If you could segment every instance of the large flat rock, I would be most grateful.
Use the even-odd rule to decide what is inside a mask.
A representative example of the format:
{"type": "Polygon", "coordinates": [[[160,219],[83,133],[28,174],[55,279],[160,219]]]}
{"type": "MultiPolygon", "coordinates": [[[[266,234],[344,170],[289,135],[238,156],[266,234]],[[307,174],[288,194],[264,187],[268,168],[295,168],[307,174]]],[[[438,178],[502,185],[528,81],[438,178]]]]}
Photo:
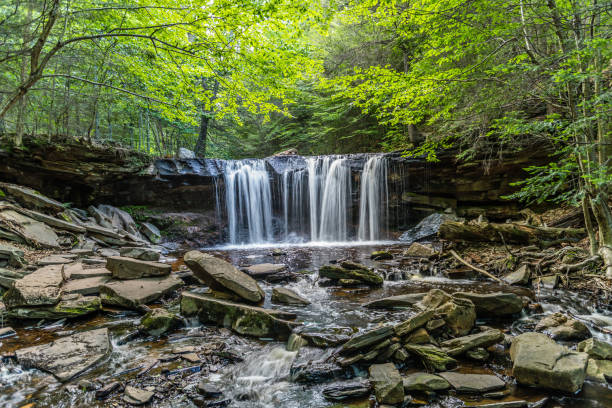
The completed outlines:
{"type": "Polygon", "coordinates": [[[41,268],[30,274],[16,281],[11,289],[4,295],[4,302],[9,309],[14,307],[27,306],[33,306],[54,305],[59,302],[61,294],[60,288],[64,280],[62,265],[52,265],[41,268]]]}
{"type": "Polygon", "coordinates": [[[258,278],[262,278],[282,272],[287,269],[287,265],[282,264],[261,263],[263,264],[258,264],[250,266],[245,268],[245,272],[256,279],[258,278]]]}
{"type": "Polygon", "coordinates": [[[476,308],[476,314],[480,317],[495,317],[513,315],[521,312],[523,308],[522,299],[514,293],[500,292],[483,294],[471,292],[458,292],[452,296],[471,300],[474,304],[476,308]]]}
{"type": "Polygon", "coordinates": [[[99,296],[83,296],[74,292],[73,294],[64,294],[57,305],[49,306],[25,307],[19,307],[13,308],[8,311],[8,315],[13,318],[36,319],[53,319],[74,318],[79,317],[99,311],[101,307],[101,302],[99,296]]]}
{"type": "Polygon", "coordinates": [[[111,271],[113,278],[120,279],[134,279],[169,275],[171,272],[171,265],[155,262],[141,260],[132,258],[117,256],[107,257],[106,268],[111,271]]]}
{"type": "Polygon", "coordinates": [[[8,183],[0,183],[0,190],[14,199],[26,208],[50,211],[55,213],[63,211],[64,209],[63,205],[59,202],[50,198],[49,198],[30,188],[8,183]]]}
{"type": "Polygon", "coordinates": [[[106,283],[100,287],[100,291],[102,303],[105,304],[129,308],[137,308],[141,305],[145,305],[152,302],[156,301],[164,295],[180,288],[183,284],[182,280],[172,275],[161,277],[156,277],[126,280],[114,280],[106,283]]]}
{"type": "Polygon", "coordinates": [[[411,307],[422,300],[426,293],[415,293],[413,294],[407,294],[388,297],[374,300],[364,304],[364,307],[373,309],[378,308],[386,308],[407,307],[411,307]]]}
{"type": "Polygon", "coordinates": [[[110,280],[110,276],[96,276],[88,278],[78,279],[71,280],[64,284],[62,291],[69,294],[74,293],[85,295],[96,295],[100,293],[100,287],[108,281],[110,280]]]}
{"type": "Polygon", "coordinates": [[[546,335],[541,333],[527,332],[514,338],[510,350],[510,356],[513,362],[512,374],[520,384],[546,388],[573,393],[581,388],[585,380],[588,357],[588,353],[576,352],[556,343],[546,335]]]}
{"type": "Polygon", "coordinates": [[[201,295],[187,292],[183,292],[181,299],[181,314],[186,317],[197,316],[202,323],[214,323],[221,326],[228,327],[240,334],[258,337],[271,337],[281,339],[287,339],[295,327],[299,326],[299,323],[291,322],[283,319],[296,316],[284,312],[217,299],[206,295],[201,295]]]}
{"type": "Polygon", "coordinates": [[[45,224],[34,219],[19,213],[11,209],[0,210],[0,225],[19,236],[27,242],[36,246],[50,248],[59,248],[58,237],[54,230],[45,224]]]}
{"type": "Polygon", "coordinates": [[[482,393],[501,389],[505,388],[505,382],[499,378],[493,375],[481,374],[465,374],[453,372],[443,372],[438,375],[443,378],[450,383],[450,384],[457,392],[470,393],[482,393]]]}
{"type": "Polygon", "coordinates": [[[265,294],[254,279],[248,275],[240,271],[228,262],[214,256],[196,251],[190,251],[185,254],[184,259],[185,264],[193,271],[196,276],[204,281],[211,289],[221,291],[229,291],[250,302],[257,303],[264,301],[265,294]]]}
{"type": "Polygon", "coordinates": [[[58,339],[50,343],[21,349],[16,351],[16,356],[19,363],[26,367],[36,368],[53,374],[58,380],[65,382],[70,380],[101,361],[109,355],[112,349],[107,328],[78,333],[58,339]]]}

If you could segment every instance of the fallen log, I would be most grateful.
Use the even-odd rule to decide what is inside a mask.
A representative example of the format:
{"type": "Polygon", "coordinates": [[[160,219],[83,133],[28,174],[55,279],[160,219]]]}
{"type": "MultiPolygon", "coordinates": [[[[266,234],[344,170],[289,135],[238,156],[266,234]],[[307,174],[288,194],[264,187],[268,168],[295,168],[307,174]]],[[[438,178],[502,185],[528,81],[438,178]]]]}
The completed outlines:
{"type": "Polygon", "coordinates": [[[469,241],[501,243],[505,242],[515,244],[539,244],[544,241],[564,240],[573,241],[577,239],[581,239],[586,236],[586,231],[582,228],[567,228],[541,227],[512,223],[496,224],[498,223],[488,223],[468,224],[449,220],[445,220],[441,225],[438,233],[440,238],[452,241],[469,241]]]}

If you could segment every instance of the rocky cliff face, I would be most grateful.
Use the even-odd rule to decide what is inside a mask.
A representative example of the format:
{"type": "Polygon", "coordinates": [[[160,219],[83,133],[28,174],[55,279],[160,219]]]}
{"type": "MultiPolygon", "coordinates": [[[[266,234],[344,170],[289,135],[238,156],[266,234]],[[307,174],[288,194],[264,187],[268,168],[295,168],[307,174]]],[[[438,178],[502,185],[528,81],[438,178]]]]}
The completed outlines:
{"type": "MultiPolygon", "coordinates": [[[[28,143],[25,150],[17,151],[0,150],[0,180],[27,185],[64,202],[71,202],[78,206],[84,207],[91,203],[107,203],[117,205],[143,205],[180,211],[214,211],[216,191],[223,190],[223,161],[215,159],[162,159],[152,160],[138,153],[70,140],[62,144],[28,143]]],[[[488,161],[482,158],[466,162],[456,162],[451,151],[440,154],[438,162],[432,163],[420,158],[405,159],[399,154],[389,154],[388,180],[389,196],[389,207],[400,229],[414,221],[407,218],[407,213],[439,211],[452,207],[459,215],[476,216],[482,213],[493,219],[504,219],[516,212],[518,204],[500,198],[515,190],[510,184],[525,177],[524,167],[546,163],[549,157],[546,149],[539,148],[506,154],[502,160],[488,161]]],[[[292,155],[267,158],[266,164],[273,179],[273,186],[277,186],[284,169],[305,166],[304,157],[292,155]]],[[[349,163],[353,169],[353,181],[357,185],[366,155],[347,155],[349,163]]],[[[354,201],[357,206],[358,197],[355,193],[354,201]]]]}

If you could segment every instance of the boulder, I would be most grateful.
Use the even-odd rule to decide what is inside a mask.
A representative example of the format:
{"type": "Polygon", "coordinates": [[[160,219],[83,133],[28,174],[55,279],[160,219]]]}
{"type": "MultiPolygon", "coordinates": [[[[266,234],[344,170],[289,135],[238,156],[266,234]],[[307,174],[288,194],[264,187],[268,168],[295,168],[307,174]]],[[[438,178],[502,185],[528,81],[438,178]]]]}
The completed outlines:
{"type": "Polygon", "coordinates": [[[371,384],[367,381],[353,381],[355,382],[340,383],[325,387],[322,391],[324,398],[331,401],[341,402],[350,399],[364,398],[370,395],[371,389],[371,384]]]}
{"type": "Polygon", "coordinates": [[[176,315],[163,308],[156,308],[147,313],[141,320],[141,326],[143,331],[149,335],[154,336],[159,336],[173,330],[181,325],[182,320],[176,315]]]}
{"type": "Polygon", "coordinates": [[[8,183],[0,183],[0,191],[11,197],[16,202],[29,209],[35,209],[57,213],[64,210],[62,203],[47,197],[35,190],[26,187],[8,183]]]}
{"type": "Polygon", "coordinates": [[[139,306],[151,303],[159,299],[166,294],[180,288],[183,284],[182,280],[172,275],[162,277],[156,277],[126,280],[117,280],[109,281],[100,287],[100,292],[103,305],[104,304],[128,308],[139,308],[139,306]]]}
{"type": "Polygon", "coordinates": [[[23,267],[25,264],[24,256],[24,252],[20,249],[12,245],[8,244],[0,244],[0,259],[5,259],[11,267],[19,268],[23,267]]]}
{"type": "Polygon", "coordinates": [[[274,288],[272,294],[271,301],[275,303],[287,304],[292,305],[307,305],[311,303],[310,301],[304,298],[292,290],[287,288],[274,288]]]}
{"type": "Polygon", "coordinates": [[[462,336],[468,334],[474,326],[476,319],[476,313],[474,304],[468,299],[453,297],[450,300],[437,307],[435,310],[436,314],[442,315],[445,322],[448,327],[455,336],[462,336]]]}
{"type": "Polygon", "coordinates": [[[58,229],[69,231],[79,234],[82,234],[86,232],[86,229],[82,226],[78,225],[66,220],[50,216],[34,211],[25,211],[25,214],[36,220],[58,229]]]}
{"type": "Polygon", "coordinates": [[[171,265],[154,262],[145,261],[131,258],[116,256],[107,258],[106,263],[106,268],[111,271],[113,278],[120,279],[134,279],[169,275],[171,272],[171,265]]]}
{"type": "Polygon", "coordinates": [[[500,292],[483,294],[471,292],[458,292],[453,294],[453,296],[470,300],[475,305],[477,317],[495,317],[513,315],[521,312],[523,308],[523,303],[520,297],[513,293],[506,293],[500,292]]]}
{"type": "Polygon", "coordinates": [[[154,225],[150,223],[144,221],[141,225],[141,230],[144,235],[153,243],[158,244],[161,240],[161,233],[159,229],[154,225]]]}
{"type": "Polygon", "coordinates": [[[223,327],[228,327],[239,334],[257,337],[269,337],[281,339],[287,339],[295,327],[299,326],[299,323],[291,322],[283,319],[291,316],[282,312],[213,298],[209,296],[183,292],[181,298],[181,314],[186,317],[197,316],[201,323],[213,323],[223,327]]]}
{"type": "Polygon", "coordinates": [[[418,357],[428,371],[444,371],[455,368],[457,365],[457,361],[451,357],[444,351],[432,345],[424,345],[406,344],[405,348],[409,353],[418,357]]]}
{"type": "Polygon", "coordinates": [[[389,260],[393,259],[393,255],[390,252],[386,251],[375,251],[371,253],[370,258],[373,260],[379,260],[377,261],[384,260],[389,260]]]}
{"type": "Polygon", "coordinates": [[[466,357],[475,361],[482,362],[488,360],[490,356],[488,351],[484,348],[482,347],[478,347],[469,350],[465,353],[466,357]]]}
{"type": "Polygon", "coordinates": [[[449,301],[451,298],[451,296],[445,292],[439,289],[432,289],[425,295],[421,301],[416,304],[416,306],[422,309],[434,309],[449,301]]]}
{"type": "Polygon", "coordinates": [[[219,258],[196,251],[190,251],[185,254],[184,259],[185,264],[193,271],[196,276],[204,281],[211,289],[221,291],[228,291],[235,294],[248,301],[255,303],[259,303],[264,300],[265,294],[253,278],[237,269],[229,263],[219,258]]]}
{"type": "Polygon", "coordinates": [[[195,159],[196,157],[194,152],[193,151],[183,147],[178,148],[178,152],[177,157],[180,159],[195,159]]]}
{"type": "Polygon", "coordinates": [[[310,345],[317,347],[327,348],[328,347],[335,347],[340,345],[346,342],[350,339],[350,336],[340,333],[317,331],[316,332],[310,331],[301,331],[300,334],[310,345]]]}
{"type": "Polygon", "coordinates": [[[264,263],[262,264],[258,264],[250,266],[245,268],[245,272],[249,275],[256,279],[262,279],[270,275],[273,275],[284,271],[287,269],[287,265],[283,264],[278,264],[264,263]]]}
{"type": "Polygon", "coordinates": [[[22,307],[9,308],[8,315],[13,318],[36,319],[51,319],[74,318],[97,312],[101,309],[101,302],[99,297],[95,296],[83,296],[79,294],[67,294],[62,296],[60,300],[56,305],[52,306],[22,307]]]}
{"type": "Polygon", "coordinates": [[[105,258],[113,257],[117,257],[120,256],[120,252],[118,250],[111,248],[100,248],[97,252],[98,255],[105,258]]]}
{"type": "Polygon", "coordinates": [[[326,265],[319,268],[319,276],[322,278],[328,278],[335,281],[342,280],[352,280],[373,286],[380,286],[383,282],[383,278],[373,271],[362,265],[353,263],[343,262],[341,266],[335,265],[326,265]],[[355,267],[355,265],[359,265],[361,267],[355,267]]]}
{"type": "Polygon", "coordinates": [[[156,251],[147,248],[141,247],[124,247],[119,250],[120,256],[125,257],[143,260],[146,261],[158,261],[160,257],[160,253],[156,251]]]}
{"type": "Polygon", "coordinates": [[[417,242],[413,242],[407,250],[403,252],[403,255],[409,257],[430,258],[436,254],[436,252],[430,245],[422,244],[417,242]]]}
{"type": "Polygon", "coordinates": [[[604,360],[589,358],[586,373],[586,379],[593,381],[604,383],[608,383],[612,378],[612,360],[604,360]]]}
{"type": "Polygon", "coordinates": [[[388,338],[394,336],[394,330],[393,326],[384,326],[361,333],[355,335],[340,348],[339,353],[351,353],[370,346],[383,341],[388,338]]]}
{"type": "Polygon", "coordinates": [[[487,347],[500,342],[504,341],[504,334],[499,330],[495,329],[491,329],[482,332],[445,341],[440,344],[450,356],[457,356],[477,347],[487,347]]]}
{"type": "Polygon", "coordinates": [[[512,374],[520,384],[532,386],[548,388],[565,392],[574,393],[582,387],[586,374],[588,355],[584,353],[572,351],[565,347],[557,344],[546,335],[541,333],[527,332],[514,338],[510,350],[510,356],[513,363],[512,374]]]}
{"type": "Polygon", "coordinates": [[[374,389],[377,401],[380,404],[399,404],[404,402],[404,389],[402,379],[395,365],[391,363],[386,363],[384,364],[374,364],[369,367],[369,379],[374,389]]]}
{"type": "Polygon", "coordinates": [[[404,336],[425,325],[428,321],[432,319],[435,313],[433,310],[429,309],[419,313],[407,320],[401,323],[397,324],[394,328],[395,334],[400,337],[404,336]]]}
{"type": "Polygon", "coordinates": [[[107,217],[107,220],[110,220],[111,227],[121,232],[129,234],[132,241],[142,241],[143,238],[139,231],[135,222],[130,214],[116,207],[109,205],[98,205],[98,210],[107,217]]]}
{"type": "Polygon", "coordinates": [[[25,306],[28,307],[35,306],[54,305],[58,303],[61,295],[61,286],[64,281],[63,270],[63,265],[54,265],[41,268],[30,274],[23,277],[15,282],[13,287],[4,295],[4,302],[8,309],[25,306]]]}
{"type": "Polygon", "coordinates": [[[577,351],[584,352],[594,359],[607,360],[612,360],[612,344],[594,338],[590,338],[581,342],[577,346],[577,351]]]}
{"type": "Polygon", "coordinates": [[[412,391],[427,392],[437,392],[444,391],[450,388],[449,382],[440,376],[422,372],[420,373],[414,373],[409,375],[403,379],[404,390],[408,392],[412,391]]]}
{"type": "Polygon", "coordinates": [[[375,309],[376,308],[387,308],[406,307],[410,307],[421,301],[425,295],[424,293],[412,293],[410,294],[400,295],[383,298],[374,300],[367,303],[363,304],[363,307],[375,309]]]}
{"type": "Polygon", "coordinates": [[[65,283],[62,287],[62,292],[69,294],[75,293],[85,295],[98,295],[100,292],[100,286],[101,286],[110,280],[110,276],[96,276],[88,278],[71,280],[65,283]]]}
{"type": "Polygon", "coordinates": [[[523,264],[516,270],[506,275],[502,278],[505,282],[511,285],[527,285],[531,277],[531,270],[528,264],[523,264]]]}
{"type": "Polygon", "coordinates": [[[77,333],[70,336],[60,338],[46,344],[20,349],[15,352],[16,358],[21,365],[39,369],[50,373],[62,382],[68,381],[105,359],[111,352],[111,345],[107,328],[93,330],[77,333]]]}
{"type": "Polygon", "coordinates": [[[6,228],[11,232],[17,235],[27,242],[37,247],[52,248],[60,248],[58,237],[54,230],[45,224],[10,209],[5,210],[0,210],[0,227],[6,228]]]}
{"type": "Polygon", "coordinates": [[[457,392],[464,393],[481,393],[503,389],[506,385],[504,381],[494,375],[480,374],[465,374],[453,372],[443,372],[438,374],[445,379],[457,392]]]}
{"type": "Polygon", "coordinates": [[[435,213],[426,217],[422,220],[414,227],[404,232],[399,238],[399,240],[408,244],[421,240],[432,238],[437,234],[442,223],[447,219],[452,220],[458,219],[454,216],[446,214],[435,213]]]}
{"type": "Polygon", "coordinates": [[[538,322],[535,327],[535,331],[549,334],[553,339],[560,340],[581,340],[592,336],[587,326],[583,323],[571,317],[569,317],[560,312],[558,312],[545,317],[538,322]]]}
{"type": "Polygon", "coordinates": [[[151,401],[154,395],[154,392],[134,387],[128,385],[125,388],[123,397],[123,401],[131,405],[139,406],[146,404],[151,401]]]}
{"type": "Polygon", "coordinates": [[[308,362],[297,364],[293,364],[290,369],[290,377],[293,382],[307,384],[316,384],[339,378],[346,378],[348,375],[348,370],[335,364],[326,362],[316,361],[308,361],[308,362]]]}

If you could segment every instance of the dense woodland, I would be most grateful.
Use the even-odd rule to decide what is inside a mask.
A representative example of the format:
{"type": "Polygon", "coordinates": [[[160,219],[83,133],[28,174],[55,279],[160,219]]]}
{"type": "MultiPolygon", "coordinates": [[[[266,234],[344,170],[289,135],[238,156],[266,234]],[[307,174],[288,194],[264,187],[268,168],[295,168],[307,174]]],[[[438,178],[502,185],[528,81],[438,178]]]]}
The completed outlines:
{"type": "Polygon", "coordinates": [[[18,149],[25,134],[53,139],[60,134],[135,149],[156,156],[173,156],[180,146],[195,150],[198,156],[227,158],[260,157],[293,147],[303,154],[401,150],[409,154],[425,154],[434,161],[437,148],[456,146],[462,159],[481,153],[493,157],[523,146],[545,146],[555,151],[549,166],[530,168],[533,177],[524,181],[515,198],[541,201],[549,199],[583,205],[594,253],[601,250],[612,274],[612,216],[607,202],[610,187],[612,68],[612,3],[596,0],[350,1],[225,0],[180,2],[156,1],[7,0],[0,7],[0,135],[18,149]]]}

